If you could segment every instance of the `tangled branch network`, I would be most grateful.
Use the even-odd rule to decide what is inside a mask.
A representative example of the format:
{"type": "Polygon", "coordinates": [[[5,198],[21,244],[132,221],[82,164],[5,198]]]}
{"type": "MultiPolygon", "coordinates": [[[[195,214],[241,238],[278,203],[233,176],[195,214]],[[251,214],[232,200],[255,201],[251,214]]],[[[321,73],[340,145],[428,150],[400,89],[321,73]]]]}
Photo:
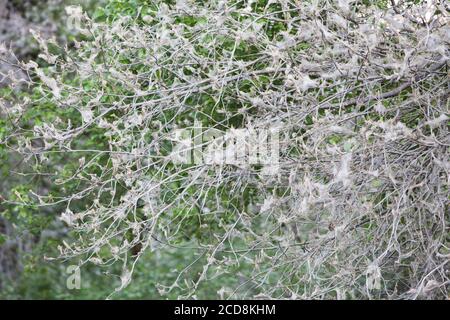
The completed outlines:
{"type": "MultiPolygon", "coordinates": [[[[447,1],[354,1],[350,0],[274,1],[179,1],[170,5],[155,0],[136,16],[123,16],[107,23],[94,22],[77,7],[67,11],[81,22],[80,36],[71,48],[34,34],[42,49],[39,62],[17,63],[17,67],[26,72],[28,80],[14,79],[13,71],[7,76],[22,91],[25,84],[41,93],[39,99],[20,99],[12,103],[2,100],[3,110],[17,126],[16,132],[5,142],[35,165],[76,159],[75,169],[69,175],[61,169],[49,177],[64,193],[58,195],[32,193],[38,205],[61,208],[61,219],[73,230],[75,241],[60,247],[62,258],[80,258],[80,266],[89,262],[107,267],[118,262],[123,270],[119,291],[130,283],[136,264],[145,253],[188,247],[197,252],[173,283],[159,284],[161,295],[179,289],[182,297],[194,297],[199,286],[226,273],[237,272],[237,286],[221,288],[220,297],[313,299],[336,298],[388,298],[393,299],[448,298],[450,281],[449,152],[449,9],[447,1]],[[181,163],[173,159],[174,145],[199,138],[201,143],[186,151],[203,152],[213,141],[203,137],[213,130],[228,131],[247,129],[279,128],[277,164],[253,163],[248,153],[234,163],[209,162],[181,163]],[[29,129],[21,123],[21,114],[41,104],[56,106],[59,114],[52,122],[37,123],[29,129]],[[91,136],[99,137],[96,145],[86,143],[91,136]],[[192,135],[200,125],[202,135],[192,135]],[[182,128],[188,135],[176,135],[182,128]],[[200,272],[191,272],[200,263],[200,272]]],[[[2,55],[11,54],[4,45],[2,55]]]]}

